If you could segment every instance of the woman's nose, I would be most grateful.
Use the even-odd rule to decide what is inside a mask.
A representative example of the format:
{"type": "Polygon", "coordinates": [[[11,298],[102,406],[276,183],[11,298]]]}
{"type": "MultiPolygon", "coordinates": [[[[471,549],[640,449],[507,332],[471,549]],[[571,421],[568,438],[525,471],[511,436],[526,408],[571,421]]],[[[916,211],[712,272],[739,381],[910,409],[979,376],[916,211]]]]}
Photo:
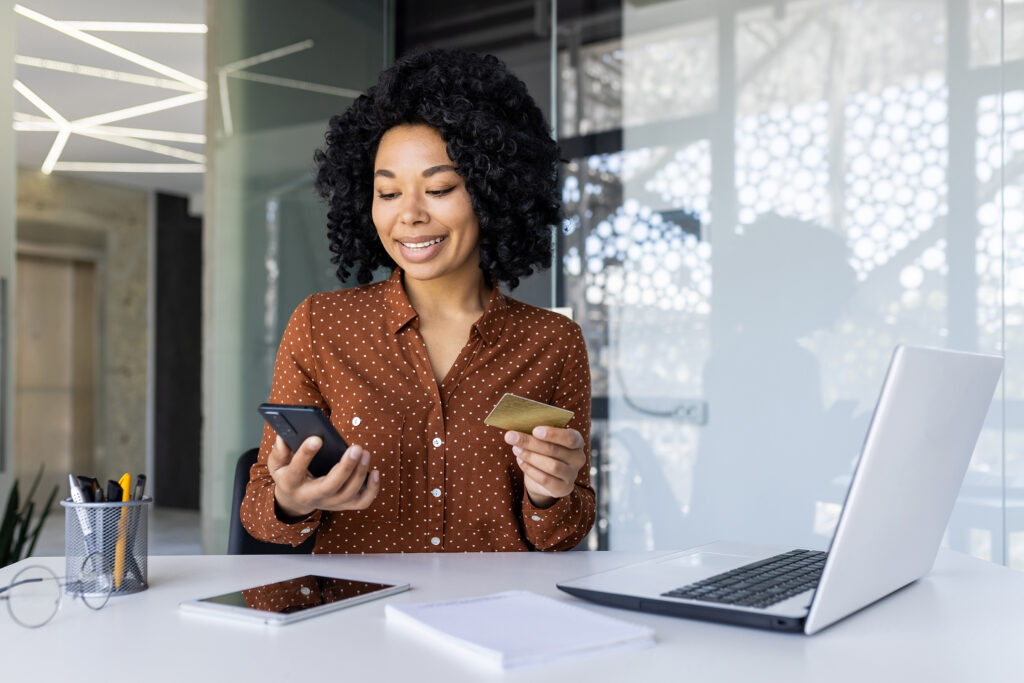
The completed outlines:
{"type": "Polygon", "coordinates": [[[420,222],[424,222],[426,218],[425,212],[418,197],[406,195],[404,195],[399,199],[402,203],[399,208],[399,218],[403,223],[411,225],[420,222]]]}

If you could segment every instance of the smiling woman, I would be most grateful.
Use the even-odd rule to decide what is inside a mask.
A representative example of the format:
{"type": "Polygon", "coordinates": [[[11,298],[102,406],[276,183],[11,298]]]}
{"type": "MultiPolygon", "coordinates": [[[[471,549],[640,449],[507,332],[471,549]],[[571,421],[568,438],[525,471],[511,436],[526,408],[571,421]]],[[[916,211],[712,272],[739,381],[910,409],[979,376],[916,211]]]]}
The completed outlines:
{"type": "Polygon", "coordinates": [[[344,281],[353,269],[364,284],[378,267],[394,268],[388,281],[308,297],[292,315],[278,352],[270,401],[320,406],[351,448],[325,477],[313,478],[306,467],[322,444],[311,437],[293,454],[267,426],[241,511],[242,522],[257,539],[298,545],[317,529],[315,552],[375,552],[569,550],[586,536],[595,518],[594,493],[589,481],[590,370],[582,331],[570,318],[508,298],[500,290],[550,262],[551,232],[561,213],[557,180],[558,148],[525,85],[493,57],[454,51],[429,51],[399,60],[348,111],[331,119],[325,148],[317,152],[319,192],[329,203],[328,230],[339,278],[344,281]],[[503,431],[483,423],[491,409],[508,392],[573,412],[567,428],[537,427],[530,433],[503,431]]]}

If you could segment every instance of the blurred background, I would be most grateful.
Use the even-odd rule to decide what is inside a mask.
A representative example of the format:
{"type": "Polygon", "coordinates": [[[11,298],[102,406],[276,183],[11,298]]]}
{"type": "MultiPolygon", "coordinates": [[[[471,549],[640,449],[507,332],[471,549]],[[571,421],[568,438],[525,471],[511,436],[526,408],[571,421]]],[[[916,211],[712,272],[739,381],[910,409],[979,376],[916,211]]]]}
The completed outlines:
{"type": "MultiPolygon", "coordinates": [[[[46,465],[44,490],[74,472],[116,479],[123,471],[148,472],[155,503],[151,548],[165,553],[225,552],[235,462],[261,435],[256,405],[267,398],[279,338],[294,306],[311,292],[340,287],[328,258],[324,206],[312,191],[313,161],[330,116],[345,109],[396,57],[423,45],[494,53],[527,83],[562,146],[564,221],[551,269],[528,278],[512,296],[544,307],[568,307],[586,334],[593,375],[593,470],[600,514],[587,548],[671,550],[722,537],[827,548],[893,347],[901,342],[1006,355],[1004,375],[947,532],[946,546],[1024,570],[1024,3],[1019,0],[551,0],[325,1],[27,0],[1,3],[0,79],[15,84],[0,110],[13,124],[0,137],[0,494],[46,465]]],[[[48,520],[36,554],[62,554],[62,515],[48,520]]]]}

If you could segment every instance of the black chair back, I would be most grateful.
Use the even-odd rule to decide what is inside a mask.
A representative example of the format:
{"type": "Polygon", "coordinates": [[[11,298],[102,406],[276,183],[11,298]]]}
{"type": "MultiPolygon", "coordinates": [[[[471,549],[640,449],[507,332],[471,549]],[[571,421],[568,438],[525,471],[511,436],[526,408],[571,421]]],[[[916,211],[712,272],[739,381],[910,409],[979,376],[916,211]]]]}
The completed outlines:
{"type": "Polygon", "coordinates": [[[240,508],[249,478],[250,469],[257,459],[259,448],[251,448],[240,455],[235,468],[229,535],[228,554],[311,554],[315,543],[315,533],[300,545],[293,547],[289,545],[263,542],[251,536],[243,526],[240,519],[240,508]]]}

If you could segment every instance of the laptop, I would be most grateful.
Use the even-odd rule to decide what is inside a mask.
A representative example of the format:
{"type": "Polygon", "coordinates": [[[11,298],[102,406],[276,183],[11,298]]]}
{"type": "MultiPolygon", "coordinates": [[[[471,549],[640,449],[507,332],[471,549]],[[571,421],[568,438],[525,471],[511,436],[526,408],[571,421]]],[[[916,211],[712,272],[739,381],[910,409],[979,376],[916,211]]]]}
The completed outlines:
{"type": "Polygon", "coordinates": [[[894,352],[828,552],[737,542],[717,542],[639,563],[557,584],[558,588],[579,598],[614,607],[811,635],[914,581],[930,572],[1002,370],[1002,357],[899,345],[894,352]]]}

